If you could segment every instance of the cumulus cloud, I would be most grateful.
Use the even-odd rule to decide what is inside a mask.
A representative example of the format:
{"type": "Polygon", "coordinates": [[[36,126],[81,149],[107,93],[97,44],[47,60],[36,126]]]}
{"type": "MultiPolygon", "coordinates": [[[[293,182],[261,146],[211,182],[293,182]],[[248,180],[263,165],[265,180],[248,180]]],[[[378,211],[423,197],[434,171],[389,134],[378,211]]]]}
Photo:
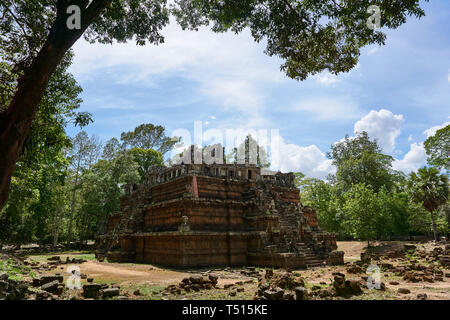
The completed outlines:
{"type": "Polygon", "coordinates": [[[326,72],[321,74],[316,78],[316,80],[317,82],[326,86],[330,86],[329,85],[337,82],[337,76],[330,74],[332,73],[326,72]]]}
{"type": "Polygon", "coordinates": [[[393,163],[393,168],[396,170],[401,171],[405,173],[409,173],[418,169],[423,166],[426,162],[427,157],[425,149],[422,143],[414,143],[410,145],[410,151],[405,155],[403,159],[396,159],[393,163]]]}
{"type": "Polygon", "coordinates": [[[449,125],[450,123],[450,122],[445,122],[444,124],[440,125],[434,126],[424,131],[424,135],[425,133],[427,137],[428,138],[435,135],[437,131],[449,125]]]}
{"type": "Polygon", "coordinates": [[[272,170],[279,170],[282,172],[302,172],[307,176],[321,179],[325,179],[328,174],[335,172],[335,167],[331,164],[332,161],[326,158],[325,154],[315,145],[305,146],[298,146],[300,145],[286,143],[282,137],[279,136],[274,138],[273,143],[277,143],[279,150],[279,156],[278,161],[272,162],[272,170]]]}
{"type": "Polygon", "coordinates": [[[403,115],[394,115],[390,110],[382,109],[379,111],[372,110],[365,116],[355,123],[354,132],[359,132],[366,131],[371,139],[377,139],[380,146],[385,152],[390,152],[394,151],[396,138],[400,135],[403,121],[403,115]]]}

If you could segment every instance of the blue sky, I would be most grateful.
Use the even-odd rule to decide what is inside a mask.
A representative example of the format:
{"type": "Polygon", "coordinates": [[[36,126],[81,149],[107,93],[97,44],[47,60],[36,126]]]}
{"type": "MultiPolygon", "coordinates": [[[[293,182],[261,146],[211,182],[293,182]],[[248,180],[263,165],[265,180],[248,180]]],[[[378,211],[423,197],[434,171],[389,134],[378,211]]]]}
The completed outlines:
{"type": "MultiPolygon", "coordinates": [[[[247,32],[240,34],[215,34],[204,28],[198,32],[182,31],[175,23],[165,28],[166,42],[159,46],[138,47],[134,44],[92,45],[80,40],[75,46],[75,58],[71,71],[84,89],[82,110],[92,112],[95,122],[85,129],[90,133],[98,135],[103,142],[143,123],[161,124],[166,127],[169,134],[180,128],[193,131],[195,121],[203,121],[204,129],[279,129],[280,160],[274,168],[284,171],[302,171],[311,176],[322,178],[334,170],[325,154],[333,143],[360,130],[368,131],[370,136],[378,139],[385,152],[395,157],[394,168],[408,172],[425,164],[426,157],[422,144],[427,136],[450,120],[450,1],[434,0],[423,4],[427,16],[419,20],[411,17],[400,29],[387,31],[387,43],[384,47],[372,46],[363,49],[358,66],[349,73],[334,76],[325,72],[301,82],[289,79],[279,69],[281,60],[264,55],[264,44],[256,44],[247,32]]],[[[69,135],[75,135],[79,129],[69,128],[69,135]]]]}

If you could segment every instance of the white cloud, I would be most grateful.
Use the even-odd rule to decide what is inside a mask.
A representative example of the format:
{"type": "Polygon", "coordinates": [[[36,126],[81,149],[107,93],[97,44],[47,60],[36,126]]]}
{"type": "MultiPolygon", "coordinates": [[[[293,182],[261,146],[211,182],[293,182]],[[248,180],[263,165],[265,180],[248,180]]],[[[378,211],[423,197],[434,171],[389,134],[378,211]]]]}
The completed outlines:
{"type": "Polygon", "coordinates": [[[326,86],[330,86],[329,85],[337,82],[337,76],[330,74],[332,73],[326,72],[325,72],[316,77],[316,81],[326,86]]]}
{"type": "Polygon", "coordinates": [[[327,159],[324,153],[322,153],[316,145],[312,145],[304,147],[298,145],[285,143],[284,139],[281,136],[275,137],[274,142],[278,144],[280,156],[279,159],[279,166],[271,168],[274,170],[279,170],[282,172],[297,172],[299,171],[303,173],[307,176],[321,179],[325,179],[328,174],[335,172],[335,167],[332,165],[331,160],[327,159]]]}
{"type": "Polygon", "coordinates": [[[359,132],[366,131],[371,139],[377,139],[380,146],[387,153],[394,151],[396,138],[400,135],[403,121],[403,115],[395,115],[389,110],[382,109],[379,111],[372,110],[357,122],[354,127],[354,133],[359,132]]]}
{"type": "Polygon", "coordinates": [[[425,133],[427,137],[428,138],[435,135],[437,131],[449,125],[450,123],[450,122],[445,122],[444,124],[435,126],[428,129],[424,131],[424,135],[425,133]]]}
{"type": "Polygon", "coordinates": [[[355,102],[348,98],[344,97],[335,97],[331,98],[322,98],[306,99],[299,102],[291,111],[303,111],[311,113],[315,116],[317,120],[323,121],[336,120],[345,120],[358,118],[362,113],[359,107],[355,102]]]}
{"type": "Polygon", "coordinates": [[[450,84],[450,71],[449,71],[447,79],[450,84]]]}
{"type": "Polygon", "coordinates": [[[367,55],[370,56],[374,54],[380,50],[380,48],[381,47],[377,46],[372,48],[368,51],[367,55]]]}
{"type": "Polygon", "coordinates": [[[410,151],[401,160],[397,159],[393,162],[393,167],[395,170],[402,171],[405,173],[409,173],[418,169],[426,164],[427,155],[424,147],[422,143],[414,143],[410,145],[410,151]]]}
{"type": "Polygon", "coordinates": [[[184,31],[175,23],[171,23],[163,32],[166,42],[158,46],[151,45],[137,46],[132,42],[110,46],[97,44],[90,44],[82,40],[78,41],[74,47],[75,53],[74,63],[71,67],[71,71],[79,79],[88,81],[93,74],[104,74],[113,81],[120,84],[131,84],[143,87],[154,87],[159,85],[159,80],[172,76],[184,79],[194,84],[195,91],[192,95],[199,99],[209,99],[211,105],[224,106],[227,110],[240,115],[239,123],[234,125],[249,126],[267,125],[267,121],[264,103],[268,87],[286,79],[285,74],[279,70],[280,60],[264,55],[264,43],[255,43],[249,31],[245,30],[238,36],[231,32],[223,33],[215,33],[205,27],[196,32],[190,31],[184,31]]]}

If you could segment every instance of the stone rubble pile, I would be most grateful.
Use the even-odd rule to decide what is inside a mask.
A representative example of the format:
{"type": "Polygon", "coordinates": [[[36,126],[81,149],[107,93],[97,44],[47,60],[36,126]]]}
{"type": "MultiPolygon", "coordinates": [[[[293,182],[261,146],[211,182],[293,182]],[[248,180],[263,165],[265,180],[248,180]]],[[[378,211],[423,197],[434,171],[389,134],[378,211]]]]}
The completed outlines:
{"type": "Polygon", "coordinates": [[[201,290],[211,290],[212,288],[216,288],[218,281],[218,276],[213,274],[209,274],[208,277],[203,276],[199,275],[194,275],[190,277],[185,278],[177,285],[171,285],[167,286],[164,290],[163,295],[174,294],[180,295],[183,292],[181,291],[188,292],[194,291],[197,292],[201,290]]]}

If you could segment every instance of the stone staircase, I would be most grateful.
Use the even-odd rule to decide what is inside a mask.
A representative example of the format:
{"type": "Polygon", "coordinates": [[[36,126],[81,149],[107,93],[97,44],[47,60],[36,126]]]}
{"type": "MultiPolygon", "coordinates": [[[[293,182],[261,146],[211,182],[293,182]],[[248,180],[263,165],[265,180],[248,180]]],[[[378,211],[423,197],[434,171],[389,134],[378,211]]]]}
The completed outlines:
{"type": "Polygon", "coordinates": [[[308,268],[315,267],[323,266],[324,264],[323,265],[324,260],[318,257],[317,255],[312,248],[305,243],[301,242],[296,243],[296,248],[305,255],[306,259],[306,264],[308,268]]]}
{"type": "MultiPolygon", "coordinates": [[[[287,234],[298,234],[299,226],[299,220],[298,213],[290,208],[288,208],[292,210],[280,210],[279,216],[279,220],[280,230],[287,234]]],[[[296,242],[295,246],[298,252],[300,252],[304,254],[306,258],[306,264],[308,268],[315,267],[323,266],[324,260],[319,257],[314,251],[312,247],[307,244],[303,242],[296,242]]],[[[282,246],[278,249],[281,249],[281,251],[285,251],[287,249],[282,246]]]]}

